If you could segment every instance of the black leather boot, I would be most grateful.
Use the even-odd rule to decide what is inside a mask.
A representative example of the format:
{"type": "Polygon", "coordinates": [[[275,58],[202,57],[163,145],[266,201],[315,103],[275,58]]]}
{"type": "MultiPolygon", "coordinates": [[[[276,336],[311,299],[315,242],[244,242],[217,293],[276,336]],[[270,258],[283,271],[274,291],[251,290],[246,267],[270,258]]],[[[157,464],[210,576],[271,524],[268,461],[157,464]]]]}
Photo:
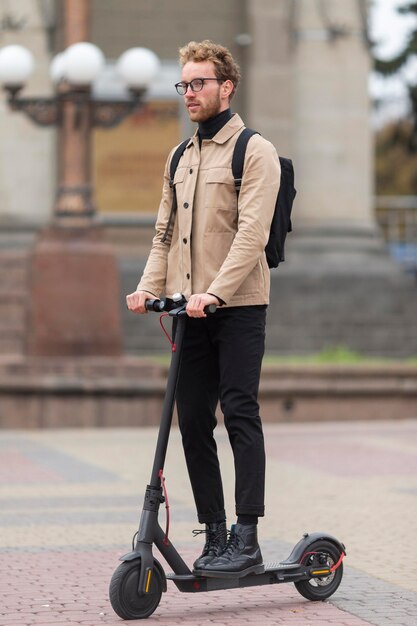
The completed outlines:
{"type": "Polygon", "coordinates": [[[237,523],[231,527],[231,530],[227,544],[223,552],[220,556],[213,558],[204,568],[200,574],[206,577],[233,578],[239,578],[252,573],[259,574],[264,571],[263,561],[257,537],[257,525],[245,525],[237,523]]]}
{"type": "Polygon", "coordinates": [[[226,521],[206,524],[206,530],[194,531],[195,534],[206,533],[206,542],[204,546],[203,551],[199,558],[193,563],[193,572],[196,574],[199,570],[203,568],[214,558],[220,555],[226,546],[227,536],[226,521]]]}

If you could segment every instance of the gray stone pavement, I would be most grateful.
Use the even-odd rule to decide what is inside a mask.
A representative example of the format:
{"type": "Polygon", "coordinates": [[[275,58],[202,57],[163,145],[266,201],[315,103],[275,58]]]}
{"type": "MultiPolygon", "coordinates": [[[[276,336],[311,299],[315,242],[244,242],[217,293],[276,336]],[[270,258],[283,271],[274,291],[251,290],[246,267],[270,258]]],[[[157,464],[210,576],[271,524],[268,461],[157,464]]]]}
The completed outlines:
{"type": "MultiPolygon", "coordinates": [[[[409,626],[417,625],[417,549],[414,543],[417,524],[417,419],[385,422],[325,422],[305,424],[265,424],[267,455],[267,516],[260,521],[259,533],[265,561],[284,559],[304,531],[325,531],[338,537],[346,546],[345,572],[340,588],[328,602],[312,603],[301,597],[292,584],[197,594],[182,594],[170,583],[149,623],[162,625],[189,624],[196,626],[239,626],[248,624],[306,626],[328,624],[336,626],[386,625],[409,626]]],[[[120,555],[130,550],[131,537],[137,528],[145,486],[149,479],[157,429],[128,429],[21,431],[0,431],[0,626],[123,624],[113,612],[108,599],[108,585],[120,555]]],[[[164,472],[170,497],[171,517],[170,539],[181,549],[187,562],[192,562],[201,548],[201,538],[192,538],[192,531],[197,525],[177,427],[173,428],[164,472]]],[[[217,436],[230,522],[233,518],[233,465],[226,433],[220,425],[217,436]]]]}

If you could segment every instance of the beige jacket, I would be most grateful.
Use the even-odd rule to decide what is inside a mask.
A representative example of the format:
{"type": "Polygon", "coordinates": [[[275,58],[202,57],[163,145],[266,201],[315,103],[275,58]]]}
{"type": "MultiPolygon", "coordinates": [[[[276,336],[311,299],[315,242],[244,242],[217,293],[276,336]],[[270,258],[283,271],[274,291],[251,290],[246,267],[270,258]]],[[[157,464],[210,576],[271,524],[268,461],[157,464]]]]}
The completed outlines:
{"type": "Polygon", "coordinates": [[[138,288],[158,296],[165,295],[171,298],[174,293],[182,293],[188,298],[191,294],[207,292],[216,295],[228,306],[269,304],[270,277],[264,251],[267,242],[280,180],[280,167],[275,147],[259,135],[254,135],[248,142],[238,206],[231,166],[233,151],[237,138],[245,126],[237,114],[210,140],[203,140],[200,152],[197,133],[192,137],[179,163],[175,176],[178,209],[166,241],[161,241],[167,226],[172,203],[172,192],[169,186],[169,165],[174,149],[170,152],[165,169],[163,192],[156,224],[156,233],[148,260],[138,288]]]}

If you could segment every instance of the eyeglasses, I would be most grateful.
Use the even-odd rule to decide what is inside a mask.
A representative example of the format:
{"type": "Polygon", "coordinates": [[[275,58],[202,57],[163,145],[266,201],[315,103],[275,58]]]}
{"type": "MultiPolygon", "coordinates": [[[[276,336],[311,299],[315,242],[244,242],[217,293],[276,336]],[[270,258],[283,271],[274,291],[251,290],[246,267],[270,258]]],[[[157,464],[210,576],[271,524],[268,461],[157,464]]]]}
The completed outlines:
{"type": "Polygon", "coordinates": [[[216,78],[196,78],[189,82],[182,81],[176,84],[175,85],[176,90],[179,95],[185,95],[187,92],[189,86],[193,92],[198,92],[202,90],[204,85],[205,81],[212,80],[218,81],[220,82],[224,82],[224,80],[216,78]]]}

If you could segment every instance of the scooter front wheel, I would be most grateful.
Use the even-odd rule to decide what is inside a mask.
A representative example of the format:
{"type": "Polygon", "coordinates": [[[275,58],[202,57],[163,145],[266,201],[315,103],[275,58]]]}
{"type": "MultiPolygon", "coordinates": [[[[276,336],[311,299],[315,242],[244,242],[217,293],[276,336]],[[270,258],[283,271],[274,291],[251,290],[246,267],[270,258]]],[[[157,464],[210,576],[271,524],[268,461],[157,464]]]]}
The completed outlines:
{"type": "MultiPolygon", "coordinates": [[[[343,563],[340,563],[338,567],[327,576],[310,578],[309,580],[303,580],[294,583],[297,590],[301,595],[307,599],[314,601],[321,601],[326,599],[332,595],[338,588],[342,579],[343,573],[343,563]]],[[[331,568],[339,561],[341,554],[339,549],[331,542],[325,540],[321,540],[314,543],[309,547],[308,552],[303,559],[303,563],[310,566],[320,568],[326,567],[331,568]]]]}
{"type": "Polygon", "coordinates": [[[141,559],[133,559],[135,560],[122,562],[115,571],[110,582],[109,591],[109,598],[114,611],[120,617],[125,620],[142,619],[149,617],[155,610],[159,604],[163,589],[163,582],[158,567],[154,566],[148,593],[139,596],[138,589],[141,564],[141,559]]]}

